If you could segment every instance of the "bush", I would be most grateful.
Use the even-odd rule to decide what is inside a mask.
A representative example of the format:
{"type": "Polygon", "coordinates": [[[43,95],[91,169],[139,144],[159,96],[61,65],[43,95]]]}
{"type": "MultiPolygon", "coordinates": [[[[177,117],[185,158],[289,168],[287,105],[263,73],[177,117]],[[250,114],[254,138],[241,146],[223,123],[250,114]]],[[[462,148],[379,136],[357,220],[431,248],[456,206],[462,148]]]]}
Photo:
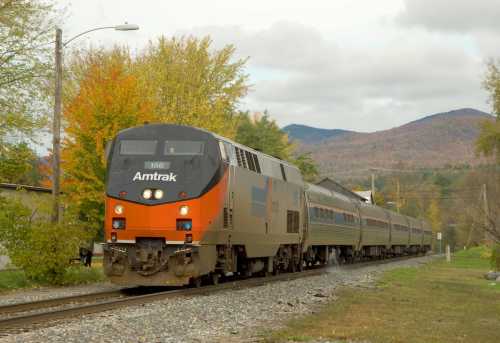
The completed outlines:
{"type": "Polygon", "coordinates": [[[105,280],[105,277],[102,268],[96,268],[94,267],[90,268],[79,265],[77,266],[71,266],[66,269],[62,279],[61,285],[66,285],[64,286],[72,285],[85,284],[99,282],[105,280]]]}
{"type": "Polygon", "coordinates": [[[78,256],[78,249],[90,238],[90,233],[83,230],[79,222],[66,219],[60,224],[49,223],[43,214],[42,205],[35,212],[26,207],[17,199],[8,199],[0,197],[0,239],[14,265],[23,269],[28,279],[41,283],[60,284],[64,283],[64,277],[67,268],[70,264],[70,259],[78,256]]]}
{"type": "Polygon", "coordinates": [[[500,271],[500,243],[499,245],[498,243],[493,245],[491,255],[491,268],[495,270],[496,271],[500,271]]]}

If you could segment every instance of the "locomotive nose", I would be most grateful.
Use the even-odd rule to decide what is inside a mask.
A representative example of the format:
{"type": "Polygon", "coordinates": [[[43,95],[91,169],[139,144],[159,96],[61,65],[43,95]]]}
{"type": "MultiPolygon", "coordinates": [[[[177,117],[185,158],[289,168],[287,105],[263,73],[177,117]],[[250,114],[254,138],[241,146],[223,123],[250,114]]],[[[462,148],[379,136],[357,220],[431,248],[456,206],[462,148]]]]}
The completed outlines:
{"type": "MultiPolygon", "coordinates": [[[[129,242],[133,242],[142,237],[152,237],[163,238],[167,244],[172,243],[179,244],[187,242],[198,241],[199,239],[198,235],[200,222],[199,218],[201,210],[199,200],[195,199],[185,201],[149,206],[143,204],[121,201],[117,199],[107,198],[107,208],[113,209],[113,215],[107,216],[106,221],[107,231],[114,233],[118,241],[129,242]],[[117,211],[121,215],[116,215],[117,211]]],[[[106,239],[111,240],[111,235],[106,239]]]]}

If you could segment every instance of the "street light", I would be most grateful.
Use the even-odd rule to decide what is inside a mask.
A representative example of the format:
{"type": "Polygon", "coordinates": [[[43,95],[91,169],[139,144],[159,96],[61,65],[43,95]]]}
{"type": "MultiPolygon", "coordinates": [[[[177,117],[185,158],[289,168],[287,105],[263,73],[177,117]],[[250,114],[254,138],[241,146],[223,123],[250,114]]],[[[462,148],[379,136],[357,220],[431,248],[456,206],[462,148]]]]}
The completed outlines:
{"type": "Polygon", "coordinates": [[[139,25],[125,23],[121,25],[101,27],[94,28],[83,32],[69,39],[64,43],[62,39],[62,31],[60,28],[56,28],[55,52],[55,93],[54,106],[53,129],[53,159],[52,163],[53,167],[53,180],[52,193],[53,199],[52,222],[60,222],[60,206],[59,208],[60,198],[60,128],[62,105],[62,50],[72,41],[88,33],[99,30],[112,29],[119,31],[124,31],[139,30],[139,25]]]}

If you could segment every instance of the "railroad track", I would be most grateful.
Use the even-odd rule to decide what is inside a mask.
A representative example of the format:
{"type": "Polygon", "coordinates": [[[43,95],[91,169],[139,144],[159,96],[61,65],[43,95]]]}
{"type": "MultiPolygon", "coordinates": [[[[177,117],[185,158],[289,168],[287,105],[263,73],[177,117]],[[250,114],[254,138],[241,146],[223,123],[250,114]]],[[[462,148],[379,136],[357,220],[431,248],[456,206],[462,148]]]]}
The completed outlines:
{"type": "MultiPolygon", "coordinates": [[[[35,302],[10,305],[0,307],[0,336],[29,330],[34,328],[50,326],[59,321],[88,314],[97,313],[123,307],[148,303],[160,300],[184,296],[191,296],[207,294],[230,289],[235,289],[259,286],[269,283],[290,280],[327,273],[331,267],[322,267],[301,272],[281,274],[274,276],[253,278],[226,282],[218,285],[206,286],[199,288],[186,288],[164,291],[155,291],[149,293],[137,295],[136,289],[128,289],[44,300],[35,302]],[[20,315],[12,315],[17,313],[24,313],[20,315]],[[6,314],[10,317],[3,318],[6,314]]],[[[395,262],[415,257],[411,256],[349,264],[340,266],[341,269],[356,269],[368,266],[395,262]]]]}
{"type": "Polygon", "coordinates": [[[94,293],[72,296],[62,297],[42,300],[31,302],[26,302],[0,306],[0,318],[10,317],[17,313],[30,312],[42,309],[54,308],[59,306],[75,304],[86,302],[98,301],[104,299],[123,297],[124,295],[120,289],[115,291],[109,291],[94,293]]]}
{"type": "Polygon", "coordinates": [[[291,280],[304,277],[323,274],[326,270],[322,268],[309,270],[297,273],[289,273],[268,277],[261,277],[228,282],[217,285],[210,286],[206,286],[199,288],[185,288],[147,294],[128,296],[123,296],[112,299],[98,300],[110,295],[115,292],[107,292],[99,293],[100,297],[91,297],[97,294],[91,294],[81,297],[70,297],[46,300],[38,302],[4,306],[6,307],[0,307],[0,315],[7,313],[17,313],[38,310],[48,308],[52,308],[48,310],[32,312],[0,319],[0,337],[13,333],[28,331],[33,328],[46,326],[55,322],[73,317],[106,311],[123,307],[142,304],[175,297],[202,295],[224,290],[252,287],[262,285],[273,282],[291,280]],[[72,304],[76,301],[83,302],[89,302],[94,300],[95,302],[67,307],[52,309],[58,306],[72,304]]]}

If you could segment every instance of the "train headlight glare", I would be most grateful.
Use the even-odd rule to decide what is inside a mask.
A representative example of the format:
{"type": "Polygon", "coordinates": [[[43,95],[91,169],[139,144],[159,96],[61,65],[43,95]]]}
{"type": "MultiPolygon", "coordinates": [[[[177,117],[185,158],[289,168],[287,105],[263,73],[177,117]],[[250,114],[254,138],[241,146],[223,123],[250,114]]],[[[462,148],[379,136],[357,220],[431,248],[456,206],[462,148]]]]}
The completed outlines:
{"type": "Polygon", "coordinates": [[[143,198],[148,200],[151,199],[151,198],[153,194],[152,190],[148,189],[145,189],[142,194],[143,198]]]}
{"type": "Polygon", "coordinates": [[[156,189],[154,192],[154,197],[155,199],[159,199],[163,198],[164,192],[160,189],[156,189]]]}
{"type": "Polygon", "coordinates": [[[189,213],[189,207],[185,205],[183,206],[181,206],[179,210],[180,215],[185,216],[189,213]]]}
{"type": "Polygon", "coordinates": [[[115,204],[114,210],[115,214],[119,215],[123,214],[124,210],[124,207],[122,205],[118,204],[116,206],[115,204]]]}

